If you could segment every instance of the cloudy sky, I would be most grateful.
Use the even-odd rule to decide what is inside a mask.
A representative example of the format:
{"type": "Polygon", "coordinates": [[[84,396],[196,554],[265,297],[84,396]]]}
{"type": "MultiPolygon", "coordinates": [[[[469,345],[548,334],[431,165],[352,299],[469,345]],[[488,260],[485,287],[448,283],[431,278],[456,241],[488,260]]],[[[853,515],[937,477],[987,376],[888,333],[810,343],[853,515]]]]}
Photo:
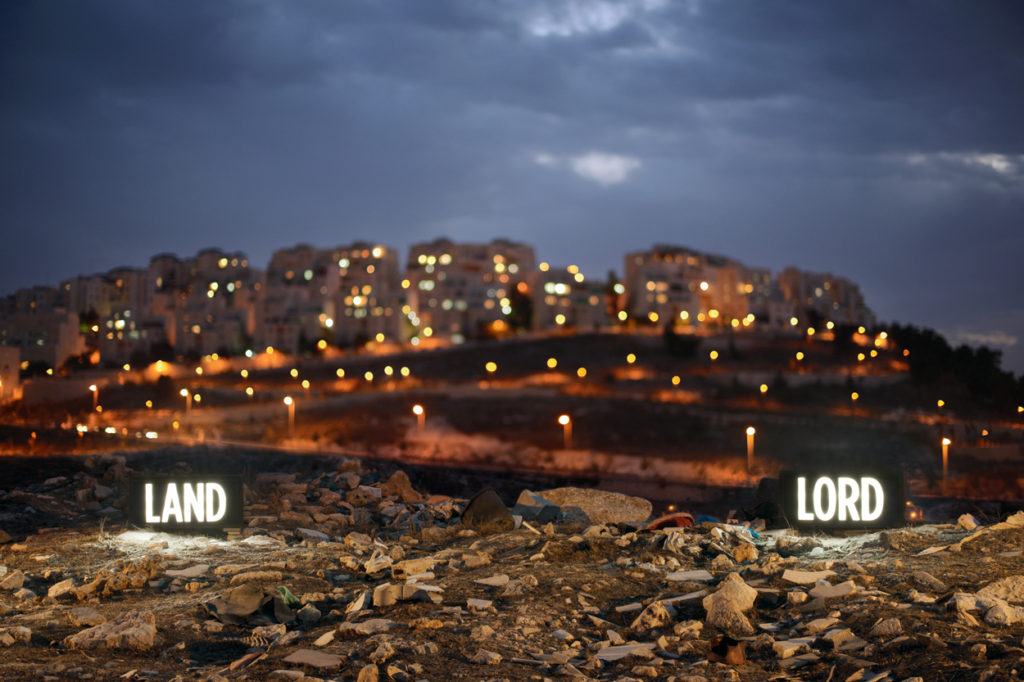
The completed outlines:
{"type": "Polygon", "coordinates": [[[987,343],[1004,352],[1006,368],[1024,373],[1024,228],[1024,9],[1019,2],[763,2],[751,0],[574,0],[240,1],[9,2],[0,3],[0,216],[4,239],[0,292],[123,265],[142,266],[158,251],[190,255],[207,246],[243,250],[261,267],[274,249],[302,242],[328,247],[363,238],[399,247],[440,236],[469,241],[504,236],[534,244],[541,259],[578,264],[593,277],[622,269],[622,252],[667,242],[728,255],[752,265],[829,271],[858,281],[878,317],[937,328],[953,342],[987,343]]]}

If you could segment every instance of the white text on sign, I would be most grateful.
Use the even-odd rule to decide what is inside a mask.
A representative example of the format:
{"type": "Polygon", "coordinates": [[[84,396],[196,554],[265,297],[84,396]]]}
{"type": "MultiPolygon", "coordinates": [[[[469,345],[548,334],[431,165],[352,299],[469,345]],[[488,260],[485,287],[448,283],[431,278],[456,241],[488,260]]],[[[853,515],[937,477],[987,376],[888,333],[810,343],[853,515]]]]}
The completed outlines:
{"type": "Polygon", "coordinates": [[[885,499],[881,483],[874,477],[862,477],[858,480],[851,477],[840,476],[834,480],[830,477],[818,477],[814,483],[811,497],[812,509],[808,510],[807,503],[807,477],[797,477],[797,521],[851,521],[870,522],[879,519],[885,506],[885,499]],[[859,512],[856,504],[859,499],[860,505],[859,512]]]}

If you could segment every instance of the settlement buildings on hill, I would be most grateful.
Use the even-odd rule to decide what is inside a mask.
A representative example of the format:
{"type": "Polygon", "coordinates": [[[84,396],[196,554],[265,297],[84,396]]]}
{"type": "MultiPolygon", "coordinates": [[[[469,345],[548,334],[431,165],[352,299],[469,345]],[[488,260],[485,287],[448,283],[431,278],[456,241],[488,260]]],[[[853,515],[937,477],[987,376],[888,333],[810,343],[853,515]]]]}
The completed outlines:
{"type": "Polygon", "coordinates": [[[412,245],[402,271],[397,250],[384,245],[361,242],[325,249],[303,244],[275,251],[265,271],[253,268],[244,253],[207,249],[186,260],[171,254],[156,254],[145,268],[120,267],[107,273],[77,276],[54,286],[37,286],[0,298],[0,346],[18,348],[17,365],[57,369],[71,358],[81,357],[92,363],[140,363],[177,356],[234,355],[269,347],[292,353],[373,343],[449,344],[521,331],[587,331],[615,326],[673,327],[695,331],[764,329],[785,330],[825,323],[871,325],[874,321],[857,285],[840,277],[788,268],[777,275],[727,258],[665,244],[625,255],[623,279],[587,276],[576,265],[554,266],[537,260],[532,246],[500,239],[483,244],[440,240],[412,245]]]}

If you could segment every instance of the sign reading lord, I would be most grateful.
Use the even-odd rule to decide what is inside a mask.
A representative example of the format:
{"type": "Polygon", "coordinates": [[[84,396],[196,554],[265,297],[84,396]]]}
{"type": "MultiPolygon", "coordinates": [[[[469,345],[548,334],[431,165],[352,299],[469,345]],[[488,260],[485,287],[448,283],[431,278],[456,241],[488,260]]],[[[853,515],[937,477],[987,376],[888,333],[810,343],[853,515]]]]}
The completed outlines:
{"type": "Polygon", "coordinates": [[[168,530],[183,529],[206,530],[241,527],[243,514],[243,488],[240,476],[222,475],[199,475],[188,477],[133,475],[130,481],[130,521],[139,526],[147,526],[168,530]]]}
{"type": "Polygon", "coordinates": [[[780,475],[783,510],[790,524],[800,528],[841,529],[884,528],[904,525],[905,492],[902,474],[890,471],[863,473],[806,472],[784,471],[780,475]]]}

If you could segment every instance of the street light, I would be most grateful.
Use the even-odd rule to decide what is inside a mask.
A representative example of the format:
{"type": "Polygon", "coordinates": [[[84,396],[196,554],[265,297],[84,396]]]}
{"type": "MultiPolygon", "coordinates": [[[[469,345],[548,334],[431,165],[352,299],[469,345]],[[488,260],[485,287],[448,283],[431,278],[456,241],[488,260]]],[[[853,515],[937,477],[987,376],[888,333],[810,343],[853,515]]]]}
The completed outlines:
{"type": "Polygon", "coordinates": [[[91,384],[88,389],[92,392],[93,398],[93,410],[95,411],[97,407],[98,403],[98,386],[95,384],[91,384]]]}
{"type": "Polygon", "coordinates": [[[746,429],[747,455],[747,469],[749,474],[753,468],[754,444],[754,439],[756,432],[755,426],[748,426],[746,429]]]}
{"type": "Polygon", "coordinates": [[[182,388],[178,394],[186,399],[186,416],[190,415],[192,403],[192,395],[188,388],[182,388]]]}
{"type": "Polygon", "coordinates": [[[288,407],[289,425],[289,438],[292,438],[294,433],[295,409],[295,402],[291,396],[285,396],[283,400],[284,404],[288,407]]]}
{"type": "Polygon", "coordinates": [[[412,412],[416,415],[417,419],[417,428],[420,433],[423,430],[425,421],[425,411],[422,405],[418,404],[415,404],[412,409],[412,412]]]}
{"type": "Polygon", "coordinates": [[[561,414],[558,419],[558,423],[563,426],[563,433],[564,449],[571,449],[572,437],[572,422],[568,414],[561,414]]]}
{"type": "Polygon", "coordinates": [[[944,483],[947,478],[948,470],[948,451],[952,441],[949,437],[944,437],[941,442],[942,446],[942,457],[943,479],[944,483]]]}

